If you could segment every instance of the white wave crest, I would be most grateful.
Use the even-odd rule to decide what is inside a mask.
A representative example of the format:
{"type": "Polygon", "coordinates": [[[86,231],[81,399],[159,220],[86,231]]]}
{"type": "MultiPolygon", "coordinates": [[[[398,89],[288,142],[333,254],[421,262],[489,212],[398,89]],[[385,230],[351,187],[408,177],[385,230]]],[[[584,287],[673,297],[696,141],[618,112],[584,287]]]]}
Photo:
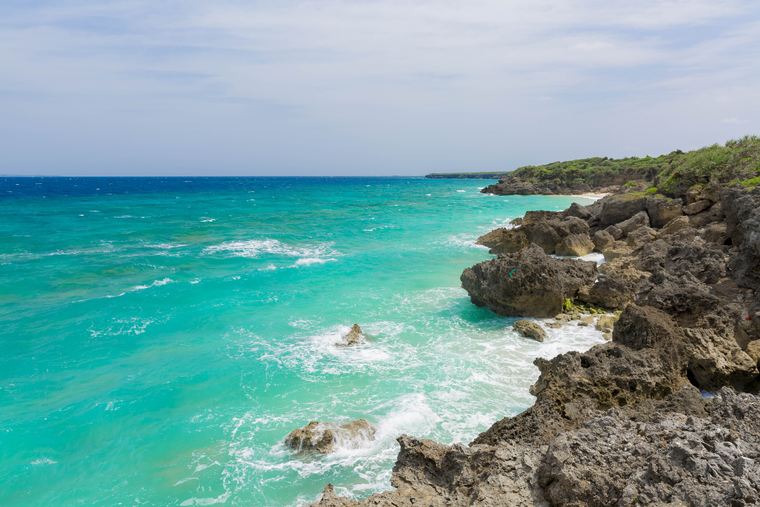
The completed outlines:
{"type": "Polygon", "coordinates": [[[203,251],[204,254],[225,254],[232,257],[257,258],[263,255],[270,255],[300,258],[294,265],[299,266],[311,264],[328,262],[338,255],[331,247],[332,243],[322,243],[314,245],[294,246],[272,239],[263,239],[261,240],[248,240],[232,241],[206,247],[203,251]]]}

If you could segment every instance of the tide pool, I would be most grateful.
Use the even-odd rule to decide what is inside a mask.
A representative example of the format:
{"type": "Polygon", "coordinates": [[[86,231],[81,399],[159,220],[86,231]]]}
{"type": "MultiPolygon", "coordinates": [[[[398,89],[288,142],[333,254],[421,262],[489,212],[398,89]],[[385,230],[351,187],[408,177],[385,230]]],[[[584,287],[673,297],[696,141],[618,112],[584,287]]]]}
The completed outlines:
{"type": "Polygon", "coordinates": [[[589,347],[603,340],[598,332],[581,326],[552,330],[543,344],[516,336],[509,320],[472,305],[458,283],[462,269],[491,256],[473,243],[477,236],[532,209],[564,210],[576,197],[492,196],[478,193],[487,180],[428,180],[416,178],[0,178],[0,505],[299,505],[315,500],[328,481],[341,493],[361,497],[387,489],[398,447],[394,439],[404,433],[448,443],[469,441],[501,417],[518,413],[533,403],[527,389],[539,375],[532,359],[589,347]],[[343,448],[323,458],[295,456],[280,443],[288,432],[313,420],[343,422],[364,417],[378,428],[373,444],[343,448]],[[371,338],[360,348],[341,348],[334,345],[355,321],[371,338]]]}

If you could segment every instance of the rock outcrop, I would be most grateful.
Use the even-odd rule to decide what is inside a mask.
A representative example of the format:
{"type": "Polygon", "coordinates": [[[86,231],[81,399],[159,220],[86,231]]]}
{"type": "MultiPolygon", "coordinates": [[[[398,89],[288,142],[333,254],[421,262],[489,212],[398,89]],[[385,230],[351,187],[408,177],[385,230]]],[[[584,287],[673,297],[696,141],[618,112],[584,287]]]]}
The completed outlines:
{"type": "Polygon", "coordinates": [[[643,193],[609,196],[591,206],[574,207],[562,213],[530,213],[516,230],[532,223],[536,230],[547,230],[549,221],[584,220],[595,250],[604,253],[606,262],[597,268],[593,263],[547,256],[547,244],[557,252],[557,240],[538,245],[527,238],[530,227],[522,231],[524,242],[512,242],[509,252],[465,270],[460,280],[474,303],[502,315],[548,317],[558,313],[558,323],[569,319],[561,310],[575,302],[618,310],[597,318],[596,325],[612,332],[612,341],[583,352],[572,352],[534,362],[541,374],[531,390],[536,402],[521,414],[498,421],[467,445],[447,446],[402,435],[401,449],[391,482],[395,489],[358,502],[340,499],[327,489],[320,505],[428,506],[464,505],[696,505],[760,505],[760,287],[760,191],[704,185],[669,198],[643,193]]]}
{"type": "Polygon", "coordinates": [[[532,339],[536,341],[543,342],[546,337],[546,332],[540,325],[535,322],[527,320],[517,320],[513,325],[513,329],[521,335],[521,336],[532,339]]]}
{"type": "Polygon", "coordinates": [[[596,263],[570,259],[559,259],[548,256],[540,246],[531,244],[519,252],[498,257],[492,260],[483,262],[465,270],[461,277],[462,286],[468,292],[473,303],[479,306],[484,306],[501,315],[537,317],[551,317],[561,312],[566,299],[574,298],[581,289],[591,287],[596,277],[596,263]]]}
{"type": "Polygon", "coordinates": [[[358,324],[353,324],[350,330],[347,334],[343,336],[341,342],[336,343],[337,346],[354,346],[359,345],[365,342],[366,338],[361,328],[358,324]]]}
{"type": "Polygon", "coordinates": [[[337,447],[350,448],[374,439],[375,429],[366,419],[358,419],[347,423],[339,425],[332,423],[325,423],[312,421],[305,426],[293,431],[286,436],[284,442],[290,448],[299,453],[316,453],[325,454],[333,452],[337,447]]]}
{"type": "Polygon", "coordinates": [[[548,254],[569,255],[585,255],[593,250],[593,243],[589,235],[589,226],[585,221],[574,216],[563,216],[542,214],[537,216],[526,216],[518,227],[512,228],[500,228],[490,232],[478,238],[477,243],[488,247],[493,254],[505,254],[517,252],[532,243],[538,245],[548,254]]]}

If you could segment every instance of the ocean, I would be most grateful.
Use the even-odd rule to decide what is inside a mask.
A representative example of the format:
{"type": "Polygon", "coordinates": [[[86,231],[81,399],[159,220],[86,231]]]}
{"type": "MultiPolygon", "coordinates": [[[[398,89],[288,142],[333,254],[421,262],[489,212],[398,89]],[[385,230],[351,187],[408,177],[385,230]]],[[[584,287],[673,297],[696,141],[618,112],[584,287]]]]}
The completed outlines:
{"type": "Polygon", "coordinates": [[[199,505],[272,506],[305,504],[316,499],[325,484],[332,481],[339,493],[361,497],[390,488],[391,471],[398,449],[395,438],[404,433],[448,443],[469,441],[501,417],[518,414],[533,402],[527,390],[538,376],[533,359],[586,348],[604,340],[595,329],[572,326],[550,332],[543,344],[519,337],[511,330],[512,320],[473,306],[459,284],[461,270],[491,256],[473,240],[531,209],[564,210],[576,198],[556,196],[492,196],[478,193],[487,180],[432,180],[417,178],[186,178],[0,178],[0,506],[136,505],[182,506],[199,505]],[[324,458],[296,456],[282,445],[284,435],[312,420],[343,422],[364,417],[378,429],[373,443],[348,443],[324,458]],[[334,346],[354,322],[369,335],[369,342],[355,349],[334,346]]]}

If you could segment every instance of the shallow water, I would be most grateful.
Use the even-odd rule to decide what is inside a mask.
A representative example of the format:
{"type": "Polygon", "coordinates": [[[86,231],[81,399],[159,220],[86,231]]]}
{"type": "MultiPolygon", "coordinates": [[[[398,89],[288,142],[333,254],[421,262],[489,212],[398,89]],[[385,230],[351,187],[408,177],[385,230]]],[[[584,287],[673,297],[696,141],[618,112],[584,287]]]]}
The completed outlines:
{"type": "Polygon", "coordinates": [[[538,374],[531,360],[602,342],[599,332],[588,328],[548,329],[550,337],[542,344],[515,336],[509,320],[473,306],[459,285],[461,269],[490,256],[472,242],[477,236],[531,209],[565,209],[574,199],[567,197],[517,196],[497,197],[478,193],[486,181],[381,178],[0,179],[0,446],[0,505],[293,505],[314,500],[328,481],[341,493],[361,497],[387,488],[398,447],[394,439],[403,432],[448,443],[467,442],[500,417],[517,414],[533,402],[527,390],[538,374]],[[378,428],[375,441],[350,443],[324,458],[299,459],[281,446],[284,435],[312,420],[340,422],[365,417],[378,428]],[[361,324],[371,341],[355,350],[334,346],[354,321],[361,324]]]}

